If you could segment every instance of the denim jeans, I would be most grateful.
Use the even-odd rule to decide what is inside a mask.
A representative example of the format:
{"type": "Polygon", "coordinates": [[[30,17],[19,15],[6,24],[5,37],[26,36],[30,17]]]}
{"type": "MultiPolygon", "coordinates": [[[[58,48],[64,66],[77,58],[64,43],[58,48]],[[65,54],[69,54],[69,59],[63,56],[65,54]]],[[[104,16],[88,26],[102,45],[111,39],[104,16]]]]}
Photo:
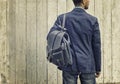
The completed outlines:
{"type": "Polygon", "coordinates": [[[78,75],[81,83],[82,84],[96,84],[95,73],[84,73],[70,72],[64,71],[62,72],[63,80],[63,84],[77,84],[77,83],[78,75]]]}

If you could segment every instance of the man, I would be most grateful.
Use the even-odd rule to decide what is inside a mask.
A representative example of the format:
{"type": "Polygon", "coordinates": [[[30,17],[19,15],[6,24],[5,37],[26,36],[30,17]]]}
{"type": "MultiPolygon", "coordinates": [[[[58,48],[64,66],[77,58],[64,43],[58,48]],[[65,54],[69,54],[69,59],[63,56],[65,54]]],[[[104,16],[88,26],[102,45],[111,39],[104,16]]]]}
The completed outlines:
{"type": "MultiPolygon", "coordinates": [[[[78,76],[79,76],[81,84],[96,84],[96,80],[95,77],[99,78],[101,70],[101,46],[100,31],[98,22],[96,17],[93,16],[87,13],[85,10],[89,8],[89,0],[73,0],[75,7],[71,12],[66,13],[65,29],[66,27],[67,29],[67,31],[70,37],[72,43],[71,46],[71,50],[73,58],[73,64],[71,66],[65,67],[58,67],[58,69],[62,70],[63,82],[63,84],[77,84],[77,82],[78,76]]],[[[55,25],[58,24],[62,24],[63,16],[63,14],[59,15],[55,23],[55,25]]],[[[54,26],[51,30],[51,31],[55,29],[55,27],[54,26]]]]}

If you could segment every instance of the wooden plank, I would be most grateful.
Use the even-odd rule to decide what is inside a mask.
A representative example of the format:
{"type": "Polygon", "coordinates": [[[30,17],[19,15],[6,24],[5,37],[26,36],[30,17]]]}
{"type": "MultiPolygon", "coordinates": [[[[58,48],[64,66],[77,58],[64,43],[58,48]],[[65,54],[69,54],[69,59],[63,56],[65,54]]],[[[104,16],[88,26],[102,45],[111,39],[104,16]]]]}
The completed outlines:
{"type": "Polygon", "coordinates": [[[68,12],[73,10],[75,6],[74,5],[72,0],[66,0],[66,11],[68,12]]]}
{"type": "Polygon", "coordinates": [[[16,32],[15,30],[16,34],[16,84],[26,84],[26,0],[16,0],[16,32]]]}
{"type": "Polygon", "coordinates": [[[48,17],[47,13],[48,15],[47,6],[47,0],[37,0],[37,17],[36,15],[37,19],[37,32],[36,30],[37,36],[37,84],[47,84],[47,80],[48,82],[47,77],[47,67],[46,54],[46,50],[45,52],[46,48],[46,40],[47,26],[47,15],[48,17]]]}
{"type": "MultiPolygon", "coordinates": [[[[95,2],[94,2],[95,4],[94,5],[95,5],[95,9],[94,10],[95,11],[95,16],[98,18],[99,26],[100,27],[100,34],[101,34],[101,56],[102,56],[101,62],[102,62],[101,64],[102,64],[101,76],[98,78],[96,80],[98,83],[103,83],[103,80],[104,78],[103,78],[103,74],[105,73],[103,71],[105,70],[103,69],[103,64],[104,64],[104,57],[103,57],[104,53],[103,53],[105,49],[102,48],[104,47],[104,44],[106,41],[103,41],[107,39],[104,39],[105,37],[103,32],[104,32],[104,29],[105,27],[103,27],[103,22],[104,20],[103,20],[103,4],[104,3],[103,0],[95,0],[95,2]],[[104,37],[104,38],[103,37],[104,37]]],[[[110,54],[109,53],[107,53],[109,57],[110,54]]],[[[109,36],[110,34],[108,34],[109,36]]],[[[107,45],[109,44],[110,45],[109,43],[107,45]]],[[[107,33],[107,32],[106,32],[107,33]]],[[[106,47],[106,46],[105,46],[106,47]]]]}
{"type": "Polygon", "coordinates": [[[9,40],[9,35],[8,37],[9,33],[8,31],[9,27],[9,1],[6,1],[6,35],[7,33],[6,40],[6,53],[7,63],[6,61],[7,69],[7,83],[10,84],[10,66],[9,68],[10,64],[10,61],[9,54],[10,56],[9,51],[9,43],[10,45],[9,40]]]}
{"type": "MultiPolygon", "coordinates": [[[[53,25],[57,17],[57,0],[52,1],[54,0],[48,0],[48,32],[53,25]]],[[[54,65],[48,62],[47,65],[48,63],[48,83],[46,84],[57,84],[57,67],[54,65]]]]}
{"type": "Polygon", "coordinates": [[[9,73],[8,72],[9,68],[8,67],[9,62],[8,53],[8,45],[7,32],[7,2],[9,1],[6,0],[1,1],[4,3],[1,5],[5,6],[3,7],[4,9],[3,14],[4,12],[4,18],[3,16],[4,20],[4,26],[5,24],[4,29],[5,31],[3,36],[4,36],[5,41],[4,44],[5,44],[4,47],[5,52],[4,53],[5,55],[3,64],[5,65],[3,65],[5,69],[4,71],[4,75],[5,75],[3,84],[5,83],[9,83],[8,76],[9,73]]]}
{"type": "MultiPolygon", "coordinates": [[[[60,14],[66,13],[66,0],[58,0],[58,15],[57,13],[58,17],[60,14]]],[[[58,69],[57,70],[57,84],[62,84],[63,80],[62,79],[62,71],[58,69]]]]}
{"type": "Polygon", "coordinates": [[[2,1],[0,0],[0,59],[1,57],[0,62],[0,69],[1,79],[0,83],[4,82],[2,81],[5,80],[5,82],[6,82],[5,78],[6,79],[7,72],[6,71],[7,67],[6,66],[6,59],[7,61],[6,56],[6,1],[2,1]],[[3,78],[4,75],[4,79],[3,78]]]}
{"type": "Polygon", "coordinates": [[[112,20],[111,15],[111,0],[105,1],[107,0],[103,0],[103,16],[104,20],[102,20],[103,26],[102,33],[103,33],[102,37],[103,35],[103,53],[104,51],[103,56],[103,63],[102,63],[104,71],[103,73],[104,73],[102,78],[104,79],[103,82],[106,83],[111,83],[112,81],[112,58],[111,60],[112,56],[112,52],[111,54],[112,50],[111,42],[112,44],[111,39],[112,41],[111,36],[111,31],[112,33],[111,28],[111,24],[112,26],[111,22],[111,18],[112,20]]]}
{"type": "Polygon", "coordinates": [[[26,59],[27,63],[27,84],[36,84],[36,71],[37,73],[36,64],[36,51],[37,53],[36,46],[36,0],[27,0],[27,61],[26,59]]]}
{"type": "Polygon", "coordinates": [[[95,11],[94,12],[95,8],[95,0],[90,0],[89,7],[88,11],[87,9],[88,13],[89,13],[93,15],[94,15],[95,11]]]}
{"type": "Polygon", "coordinates": [[[57,4],[58,6],[57,11],[58,9],[58,15],[65,13],[66,13],[66,12],[67,6],[66,8],[67,5],[65,4],[67,4],[66,1],[67,0],[58,0],[57,4]]]}
{"type": "Polygon", "coordinates": [[[7,10],[6,5],[6,1],[2,1],[0,0],[0,84],[4,84],[8,82],[8,69],[7,65],[8,59],[6,53],[7,55],[6,50],[7,52],[7,46],[6,48],[7,44],[7,36],[6,31],[7,33],[6,28],[7,27],[6,18],[7,18],[6,15],[7,12],[5,11],[7,10]]]}
{"type": "Polygon", "coordinates": [[[9,47],[8,34],[7,27],[8,29],[8,9],[9,9],[8,5],[9,7],[8,2],[10,2],[6,0],[6,19],[5,17],[6,21],[6,47],[5,45],[6,50],[5,48],[6,52],[5,51],[6,55],[6,63],[5,61],[6,67],[6,72],[5,70],[6,74],[6,82],[4,83],[9,84],[10,84],[9,81],[9,47]]]}
{"type": "Polygon", "coordinates": [[[7,6],[8,4],[7,8],[8,6],[7,17],[7,29],[8,35],[9,49],[9,84],[15,84],[16,82],[16,51],[15,53],[16,47],[16,41],[15,43],[16,39],[16,33],[15,35],[16,24],[16,19],[15,15],[16,1],[14,0],[9,0],[7,6]]]}
{"type": "Polygon", "coordinates": [[[6,38],[7,40],[6,36],[7,38],[6,31],[6,25],[7,27],[6,18],[6,12],[7,14],[6,9],[7,11],[6,5],[6,1],[4,1],[0,0],[0,84],[3,84],[8,82],[8,74],[7,69],[8,71],[7,65],[7,61],[8,61],[6,53],[7,49],[6,48],[7,44],[6,40],[7,42],[6,38]]]}
{"type": "Polygon", "coordinates": [[[10,56],[9,51],[9,43],[10,45],[9,40],[9,35],[8,37],[9,33],[8,31],[9,27],[9,1],[6,1],[6,35],[7,33],[6,39],[6,43],[7,41],[6,46],[6,52],[7,64],[6,62],[7,66],[7,83],[10,84],[10,66],[9,68],[10,64],[9,54],[10,56]]]}
{"type": "Polygon", "coordinates": [[[112,6],[111,4],[112,8],[112,64],[113,62],[111,69],[112,67],[113,72],[112,70],[113,80],[112,81],[113,83],[120,82],[120,65],[119,67],[120,61],[120,32],[119,34],[120,30],[120,24],[119,26],[120,18],[119,16],[120,12],[119,8],[120,10],[120,4],[119,6],[120,0],[112,0],[112,6]]]}

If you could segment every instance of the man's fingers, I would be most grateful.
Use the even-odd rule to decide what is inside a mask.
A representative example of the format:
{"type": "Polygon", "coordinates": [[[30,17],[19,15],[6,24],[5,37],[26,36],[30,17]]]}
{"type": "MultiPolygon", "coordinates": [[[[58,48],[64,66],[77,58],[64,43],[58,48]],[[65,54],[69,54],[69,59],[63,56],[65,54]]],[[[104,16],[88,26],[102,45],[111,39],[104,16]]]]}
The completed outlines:
{"type": "Polygon", "coordinates": [[[95,76],[97,79],[100,75],[100,73],[96,73],[95,76]]]}
{"type": "Polygon", "coordinates": [[[95,75],[96,78],[100,77],[98,76],[100,75],[95,75]]]}

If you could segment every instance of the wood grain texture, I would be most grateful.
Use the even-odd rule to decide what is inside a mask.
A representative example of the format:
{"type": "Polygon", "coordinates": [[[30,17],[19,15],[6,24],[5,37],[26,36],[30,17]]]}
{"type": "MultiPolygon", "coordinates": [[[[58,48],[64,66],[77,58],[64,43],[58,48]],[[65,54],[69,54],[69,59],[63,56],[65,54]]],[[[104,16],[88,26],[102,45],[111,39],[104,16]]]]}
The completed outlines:
{"type": "Polygon", "coordinates": [[[36,40],[37,42],[36,37],[36,0],[27,0],[27,5],[26,3],[27,7],[27,11],[26,9],[27,13],[27,32],[26,30],[27,36],[27,40],[26,38],[27,42],[27,52],[26,50],[27,56],[27,61],[26,59],[27,63],[27,84],[36,84],[37,75],[36,77],[37,70],[36,67],[37,69],[36,59],[37,61],[36,54],[37,51],[36,46],[36,40]]]}
{"type": "Polygon", "coordinates": [[[36,5],[37,9],[37,13],[36,17],[37,19],[36,18],[37,24],[36,22],[37,28],[36,32],[37,34],[37,46],[36,44],[37,48],[37,84],[47,84],[47,80],[48,82],[47,77],[48,77],[47,72],[47,66],[48,68],[47,63],[46,56],[47,58],[46,54],[46,50],[45,52],[46,48],[46,36],[47,32],[48,28],[47,30],[48,25],[47,22],[48,24],[47,19],[48,13],[47,8],[48,10],[47,5],[47,0],[37,0],[36,5]]]}
{"type": "Polygon", "coordinates": [[[7,38],[7,30],[6,32],[7,24],[7,15],[6,17],[7,13],[7,1],[4,1],[0,0],[0,84],[3,84],[8,82],[8,63],[9,61],[7,53],[8,52],[7,49],[8,51],[7,47],[8,45],[7,38]]]}
{"type": "Polygon", "coordinates": [[[113,71],[112,72],[112,78],[113,76],[112,80],[113,84],[115,82],[120,82],[120,65],[119,67],[120,61],[120,32],[119,34],[120,30],[120,24],[119,26],[120,18],[120,10],[119,12],[120,7],[119,2],[120,4],[120,0],[112,0],[112,6],[111,4],[112,8],[112,67],[111,67],[113,71]]]}
{"type": "Polygon", "coordinates": [[[104,41],[103,48],[104,52],[103,55],[103,59],[104,57],[103,62],[104,60],[103,64],[104,68],[103,66],[104,70],[103,79],[104,79],[104,83],[112,82],[112,47],[111,43],[112,45],[112,40],[111,36],[113,36],[111,34],[112,30],[111,32],[112,28],[111,25],[112,27],[111,19],[112,21],[111,12],[111,7],[112,9],[111,4],[111,0],[105,1],[107,0],[103,0],[103,18],[104,18],[102,22],[103,24],[103,34],[104,32],[103,36],[104,34],[103,39],[103,43],[104,41]]]}
{"type": "Polygon", "coordinates": [[[1,57],[0,62],[0,73],[4,73],[4,66],[1,65],[4,65],[5,58],[4,60],[5,56],[6,53],[5,52],[5,48],[6,34],[6,6],[5,2],[1,1],[0,2],[0,48],[1,46],[0,53],[0,59],[1,57]]]}
{"type": "Polygon", "coordinates": [[[68,12],[72,11],[75,6],[74,5],[72,1],[73,0],[66,0],[66,12],[68,12]]]}
{"type": "Polygon", "coordinates": [[[26,0],[16,0],[16,32],[15,30],[16,34],[16,42],[15,40],[16,44],[16,84],[26,84],[26,53],[27,55],[26,50],[26,31],[27,33],[26,28],[26,0]]]}
{"type": "Polygon", "coordinates": [[[8,27],[7,28],[8,35],[9,49],[9,84],[15,84],[16,82],[16,16],[15,18],[16,14],[16,1],[14,0],[9,0],[8,2],[8,6],[9,12],[6,14],[8,14],[7,19],[8,17],[7,21],[8,19],[7,23],[8,27]]]}
{"type": "Polygon", "coordinates": [[[87,9],[88,13],[90,13],[92,15],[96,14],[95,13],[95,1],[97,0],[90,0],[89,7],[88,11],[87,9]]]}

